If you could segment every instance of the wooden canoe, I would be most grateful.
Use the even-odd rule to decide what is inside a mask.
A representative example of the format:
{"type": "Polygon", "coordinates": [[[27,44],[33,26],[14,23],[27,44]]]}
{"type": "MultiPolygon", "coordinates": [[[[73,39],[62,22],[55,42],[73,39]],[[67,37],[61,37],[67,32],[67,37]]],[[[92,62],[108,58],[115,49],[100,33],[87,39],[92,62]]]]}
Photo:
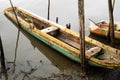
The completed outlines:
{"type": "MultiPolygon", "coordinates": [[[[20,25],[21,23],[21,28],[39,40],[50,46],[52,48],[56,50],[62,54],[73,60],[77,62],[80,62],[79,56],[81,55],[79,45],[80,47],[79,39],[79,35],[78,33],[64,27],[53,22],[47,20],[28,11],[18,7],[15,7],[15,8],[20,25]]],[[[85,55],[87,63],[91,65],[96,66],[108,68],[119,68],[120,66],[120,50],[113,48],[109,46],[105,45],[100,42],[88,37],[85,37],[86,53],[85,55]]],[[[15,16],[12,8],[8,8],[4,10],[4,14],[12,21],[17,24],[15,16]]]]}
{"type": "MultiPolygon", "coordinates": [[[[109,25],[108,21],[101,21],[96,23],[90,22],[89,29],[90,33],[96,35],[103,37],[106,37],[108,35],[108,31],[109,25]]],[[[120,39],[120,23],[115,23],[114,28],[115,32],[114,30],[115,36],[116,39],[120,39]]]]}

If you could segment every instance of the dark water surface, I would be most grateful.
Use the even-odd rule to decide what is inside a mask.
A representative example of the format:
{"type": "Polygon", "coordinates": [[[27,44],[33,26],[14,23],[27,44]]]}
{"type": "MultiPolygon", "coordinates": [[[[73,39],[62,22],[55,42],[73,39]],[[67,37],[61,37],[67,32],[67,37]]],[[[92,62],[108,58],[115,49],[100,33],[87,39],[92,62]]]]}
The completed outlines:
{"type": "MultiPolygon", "coordinates": [[[[88,66],[87,71],[88,77],[87,79],[83,79],[79,76],[80,72],[80,64],[72,61],[68,59],[62,55],[58,52],[52,49],[46,45],[31,36],[25,32],[21,30],[20,30],[5,17],[3,11],[6,8],[10,6],[9,1],[10,0],[0,0],[0,36],[1,34],[4,49],[7,72],[6,78],[2,73],[0,70],[0,80],[50,80],[120,80],[120,70],[118,69],[112,70],[94,67],[88,66]]],[[[56,17],[59,17],[59,24],[63,25],[64,26],[69,23],[71,23],[72,29],[73,30],[78,32],[79,28],[78,27],[78,23],[77,4],[77,0],[51,0],[51,5],[50,20],[54,22],[56,17]]],[[[104,19],[108,19],[107,0],[87,0],[85,3],[86,24],[86,35],[90,34],[87,30],[88,22],[88,18],[90,18],[94,20],[95,21],[103,20],[104,19]]],[[[45,18],[47,18],[47,1],[49,0],[12,0],[14,5],[17,6],[21,7],[30,11],[36,14],[45,18]]],[[[114,16],[115,14],[115,19],[116,21],[120,21],[120,1],[117,0],[116,2],[114,16]]]]}

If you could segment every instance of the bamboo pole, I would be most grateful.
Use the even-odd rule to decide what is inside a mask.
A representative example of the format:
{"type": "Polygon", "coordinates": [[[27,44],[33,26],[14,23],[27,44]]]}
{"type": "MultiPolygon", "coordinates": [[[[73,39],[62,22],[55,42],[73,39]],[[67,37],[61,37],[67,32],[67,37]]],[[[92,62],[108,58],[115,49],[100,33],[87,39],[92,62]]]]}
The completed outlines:
{"type": "Polygon", "coordinates": [[[79,20],[80,24],[79,28],[80,40],[80,48],[81,56],[80,54],[81,62],[81,67],[82,71],[81,75],[84,76],[86,75],[86,71],[85,60],[85,28],[84,15],[84,0],[78,0],[78,8],[79,20]]]}
{"type": "Polygon", "coordinates": [[[19,26],[20,29],[21,27],[21,26],[18,19],[17,15],[15,11],[15,9],[13,5],[11,0],[9,0],[14,13],[15,17],[17,21],[18,26],[19,26]]]}
{"type": "Polygon", "coordinates": [[[114,22],[113,9],[114,9],[112,4],[112,0],[108,0],[109,13],[109,29],[108,36],[108,40],[110,40],[112,45],[115,43],[114,32],[114,22]]]}
{"type": "Polygon", "coordinates": [[[48,0],[48,16],[47,18],[49,21],[50,17],[50,0],[48,0]]]}

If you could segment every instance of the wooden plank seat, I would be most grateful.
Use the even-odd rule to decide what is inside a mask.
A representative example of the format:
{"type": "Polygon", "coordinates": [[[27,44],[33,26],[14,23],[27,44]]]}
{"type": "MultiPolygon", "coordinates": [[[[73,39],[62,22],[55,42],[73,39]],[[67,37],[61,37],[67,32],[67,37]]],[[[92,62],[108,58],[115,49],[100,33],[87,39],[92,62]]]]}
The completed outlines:
{"type": "Polygon", "coordinates": [[[55,27],[52,26],[41,30],[43,32],[48,33],[58,30],[58,29],[59,28],[55,27]]]}
{"type": "Polygon", "coordinates": [[[100,47],[93,47],[88,50],[87,49],[85,54],[89,57],[89,58],[95,55],[101,51],[103,49],[100,47]]]}
{"type": "Polygon", "coordinates": [[[57,34],[57,30],[59,30],[59,28],[51,26],[52,27],[48,27],[41,30],[41,32],[43,32],[54,36],[55,35],[57,34]]]}

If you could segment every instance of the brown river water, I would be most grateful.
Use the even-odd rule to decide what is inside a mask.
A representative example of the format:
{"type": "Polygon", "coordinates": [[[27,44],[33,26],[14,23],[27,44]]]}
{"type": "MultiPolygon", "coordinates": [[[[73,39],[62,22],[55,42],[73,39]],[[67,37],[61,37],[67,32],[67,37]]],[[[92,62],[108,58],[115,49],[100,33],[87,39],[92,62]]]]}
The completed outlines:
{"type": "MultiPolygon", "coordinates": [[[[80,64],[73,61],[72,61],[51,48],[40,41],[39,41],[24,31],[22,30],[18,30],[18,28],[10,21],[4,16],[3,10],[6,8],[10,7],[10,5],[9,0],[0,0],[0,34],[2,39],[4,51],[6,68],[6,73],[2,73],[1,64],[0,67],[0,80],[120,80],[120,69],[113,69],[115,70],[110,69],[98,68],[100,67],[87,66],[87,77],[85,78],[80,77],[80,72],[81,72],[80,68],[80,64]]],[[[64,26],[69,23],[71,23],[71,29],[78,32],[79,31],[78,18],[77,0],[51,0],[51,4],[50,19],[51,21],[55,22],[56,17],[59,17],[59,24],[64,26]]],[[[88,18],[89,18],[95,21],[104,20],[108,19],[109,15],[108,14],[108,9],[107,0],[86,0],[85,3],[85,10],[86,30],[86,35],[90,35],[89,34],[87,27],[89,24],[88,18]]],[[[47,18],[47,1],[49,0],[12,0],[13,4],[17,6],[21,7],[27,10],[45,18],[47,18]]],[[[114,17],[116,21],[120,21],[120,1],[117,0],[116,3],[114,11],[114,17]]]]}

